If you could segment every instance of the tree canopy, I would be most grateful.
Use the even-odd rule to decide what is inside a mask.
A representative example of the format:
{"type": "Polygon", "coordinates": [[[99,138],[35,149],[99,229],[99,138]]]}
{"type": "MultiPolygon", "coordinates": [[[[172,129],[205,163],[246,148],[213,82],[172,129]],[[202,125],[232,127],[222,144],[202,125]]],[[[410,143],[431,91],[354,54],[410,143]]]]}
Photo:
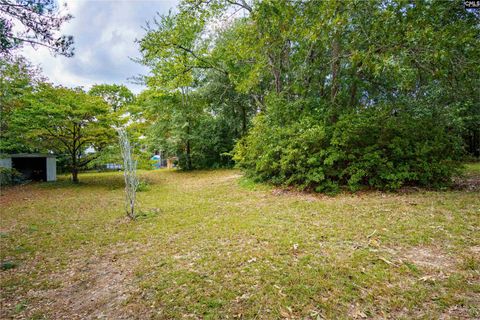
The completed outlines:
{"type": "Polygon", "coordinates": [[[64,14],[60,12],[56,0],[0,0],[0,54],[5,55],[21,47],[25,44],[29,44],[34,47],[41,46],[48,48],[51,52],[69,57],[73,56],[73,37],[64,35],[57,34],[63,24],[73,17],[69,14],[64,14]]]}
{"type": "MultiPolygon", "coordinates": [[[[176,150],[188,159],[195,139],[208,131],[209,141],[202,140],[201,154],[220,152],[218,138],[228,134],[231,147],[236,142],[234,158],[238,166],[257,179],[321,191],[334,191],[344,184],[354,190],[363,185],[395,189],[407,184],[440,185],[447,183],[457,167],[457,163],[468,151],[478,156],[478,128],[480,72],[479,17],[477,12],[466,10],[461,1],[429,2],[362,0],[342,1],[182,1],[177,12],[159,17],[147,27],[148,32],[140,42],[142,57],[139,61],[150,68],[151,74],[144,79],[152,92],[170,98],[148,103],[162,107],[152,126],[152,136],[167,138],[155,143],[166,146],[166,141],[176,141],[184,146],[176,150]],[[211,116],[212,121],[198,132],[192,134],[195,126],[211,116]],[[218,119],[224,119],[225,130],[206,130],[216,126],[218,119]],[[171,130],[172,119],[180,119],[176,130],[171,130]]],[[[186,161],[185,168],[196,167],[186,161]]]]}
{"type": "Polygon", "coordinates": [[[30,148],[23,137],[14,131],[12,127],[13,115],[16,110],[24,107],[27,101],[27,96],[31,94],[39,83],[44,80],[40,75],[40,71],[32,66],[22,57],[0,59],[0,153],[28,152],[30,148]]]}
{"type": "Polygon", "coordinates": [[[112,109],[113,112],[121,111],[125,112],[125,107],[130,104],[134,102],[134,96],[132,92],[124,85],[108,84],[98,84],[93,86],[89,91],[90,95],[101,97],[112,109]]]}
{"type": "Polygon", "coordinates": [[[28,104],[22,108],[15,110],[13,117],[13,131],[27,138],[33,148],[44,150],[53,151],[58,154],[66,154],[69,158],[68,165],[71,171],[73,182],[78,182],[78,172],[101,154],[98,152],[115,141],[115,132],[112,126],[113,120],[107,104],[100,98],[89,95],[81,89],[70,89],[62,87],[56,87],[42,82],[38,88],[29,98],[28,104]],[[89,147],[97,152],[90,153],[85,152],[89,147]]]}

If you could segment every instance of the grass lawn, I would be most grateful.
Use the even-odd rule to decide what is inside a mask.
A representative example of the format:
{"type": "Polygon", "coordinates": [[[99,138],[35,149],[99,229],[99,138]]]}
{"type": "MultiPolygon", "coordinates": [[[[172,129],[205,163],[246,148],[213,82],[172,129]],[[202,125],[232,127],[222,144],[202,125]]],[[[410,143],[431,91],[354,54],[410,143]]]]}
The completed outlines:
{"type": "MultiPolygon", "coordinates": [[[[0,318],[39,319],[131,318],[148,319],[204,318],[209,319],[356,319],[369,318],[413,319],[480,319],[480,191],[421,191],[398,193],[365,192],[332,197],[289,192],[251,183],[234,170],[223,170],[186,173],[163,170],[141,173],[149,183],[148,189],[139,193],[140,208],[145,215],[132,223],[123,216],[123,179],[120,173],[80,174],[80,185],[72,185],[65,179],[55,183],[40,183],[3,189],[0,197],[1,213],[0,236],[2,269],[1,273],[0,318]]],[[[472,174],[480,176],[480,165],[474,164],[467,167],[472,174]]]]}

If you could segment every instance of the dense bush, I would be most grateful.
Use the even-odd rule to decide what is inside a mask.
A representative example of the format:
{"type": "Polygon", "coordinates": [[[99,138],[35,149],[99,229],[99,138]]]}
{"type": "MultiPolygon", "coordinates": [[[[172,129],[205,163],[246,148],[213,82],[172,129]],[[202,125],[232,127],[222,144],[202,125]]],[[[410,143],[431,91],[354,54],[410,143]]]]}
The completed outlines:
{"type": "Polygon", "coordinates": [[[25,178],[21,173],[16,170],[12,168],[8,168],[0,167],[0,185],[4,186],[5,185],[13,185],[20,184],[26,182],[25,178]]]}
{"type": "MultiPolygon", "coordinates": [[[[303,189],[313,189],[320,192],[336,192],[341,185],[348,186],[350,190],[357,190],[362,186],[369,186],[381,189],[397,189],[405,185],[417,185],[437,187],[447,185],[458,168],[458,163],[461,153],[461,140],[455,130],[454,124],[449,122],[448,114],[439,112],[434,108],[409,108],[398,106],[383,106],[385,107],[368,108],[342,115],[336,123],[327,125],[322,117],[302,116],[297,120],[281,126],[277,113],[271,111],[266,115],[258,115],[251,131],[236,147],[234,157],[240,167],[246,170],[249,175],[261,181],[267,181],[280,185],[296,185],[303,189]]],[[[274,109],[283,109],[277,105],[274,109]]]]}

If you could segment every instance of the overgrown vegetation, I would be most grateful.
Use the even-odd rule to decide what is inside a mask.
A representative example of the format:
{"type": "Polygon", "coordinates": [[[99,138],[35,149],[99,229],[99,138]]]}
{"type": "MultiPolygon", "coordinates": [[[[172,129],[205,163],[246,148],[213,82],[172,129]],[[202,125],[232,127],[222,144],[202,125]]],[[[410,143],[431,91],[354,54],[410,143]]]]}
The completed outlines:
{"type": "Polygon", "coordinates": [[[341,116],[334,126],[322,125],[322,120],[314,117],[304,117],[298,121],[278,126],[271,116],[258,116],[253,128],[247,137],[237,145],[235,160],[252,176],[260,180],[270,181],[276,184],[294,185],[303,188],[312,188],[320,192],[337,192],[340,185],[347,185],[353,192],[364,185],[382,189],[397,189],[405,185],[416,185],[436,187],[450,185],[453,174],[458,172],[460,167],[461,141],[458,136],[453,135],[446,131],[444,126],[450,119],[426,113],[419,117],[407,110],[399,111],[400,115],[392,117],[391,110],[375,108],[374,110],[365,110],[358,114],[349,114],[341,116]]]}
{"type": "Polygon", "coordinates": [[[478,12],[465,10],[462,1],[433,2],[385,1],[350,1],[207,1],[182,1],[177,13],[159,17],[141,41],[142,63],[150,67],[152,74],[146,78],[150,95],[160,95],[163,100],[156,105],[166,106],[169,100],[177,109],[163,109],[151,119],[154,130],[151,135],[161,146],[166,140],[181,157],[182,168],[225,165],[217,156],[228,154],[235,141],[239,140],[234,153],[235,162],[257,180],[328,192],[347,186],[352,190],[367,186],[383,189],[397,189],[406,185],[437,187],[449,185],[464,155],[479,156],[479,96],[476,89],[480,84],[479,54],[480,50],[478,12]]]}
{"type": "Polygon", "coordinates": [[[26,182],[25,178],[23,177],[21,173],[14,169],[10,168],[8,168],[0,167],[0,187],[3,186],[15,185],[20,184],[26,182]]]}

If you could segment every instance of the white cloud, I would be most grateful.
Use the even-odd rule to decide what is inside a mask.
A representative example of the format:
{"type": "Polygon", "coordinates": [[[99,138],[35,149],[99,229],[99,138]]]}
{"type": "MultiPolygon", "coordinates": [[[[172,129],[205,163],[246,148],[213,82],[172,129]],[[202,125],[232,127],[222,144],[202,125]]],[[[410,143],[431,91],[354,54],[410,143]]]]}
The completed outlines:
{"type": "Polygon", "coordinates": [[[26,46],[23,50],[23,54],[33,63],[41,66],[44,74],[53,83],[71,87],[82,86],[88,89],[92,85],[98,83],[110,83],[125,84],[133,91],[137,93],[142,90],[141,86],[130,83],[128,79],[139,74],[146,74],[148,70],[130,59],[139,55],[135,39],[140,39],[144,33],[143,28],[148,20],[152,20],[156,12],[166,13],[177,4],[177,0],[151,1],[136,0],[124,1],[62,0],[68,4],[68,10],[75,18],[62,27],[61,33],[74,36],[75,46],[75,57],[67,58],[61,56],[53,57],[47,49],[43,48],[34,49],[26,46]]]}

